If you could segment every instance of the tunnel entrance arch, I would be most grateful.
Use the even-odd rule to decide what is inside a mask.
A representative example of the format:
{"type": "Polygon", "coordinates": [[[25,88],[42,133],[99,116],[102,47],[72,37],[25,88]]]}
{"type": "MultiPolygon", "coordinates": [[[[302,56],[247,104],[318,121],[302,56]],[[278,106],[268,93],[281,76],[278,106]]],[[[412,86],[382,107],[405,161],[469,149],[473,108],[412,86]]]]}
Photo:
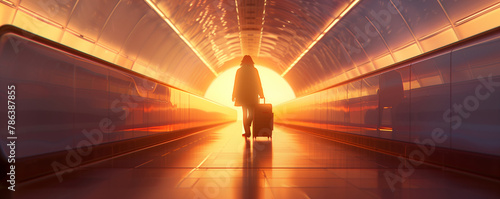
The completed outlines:
{"type": "MultiPolygon", "coordinates": [[[[296,97],[293,90],[286,80],[273,70],[263,66],[256,65],[256,67],[259,72],[265,97],[266,97],[266,103],[270,103],[274,105],[279,104],[293,99],[296,97]]],[[[240,107],[235,107],[231,99],[232,95],[233,88],[235,75],[237,70],[240,66],[235,66],[223,72],[214,80],[212,82],[205,93],[205,98],[212,100],[226,106],[234,108],[238,111],[238,120],[242,120],[242,113],[240,107]]]]}

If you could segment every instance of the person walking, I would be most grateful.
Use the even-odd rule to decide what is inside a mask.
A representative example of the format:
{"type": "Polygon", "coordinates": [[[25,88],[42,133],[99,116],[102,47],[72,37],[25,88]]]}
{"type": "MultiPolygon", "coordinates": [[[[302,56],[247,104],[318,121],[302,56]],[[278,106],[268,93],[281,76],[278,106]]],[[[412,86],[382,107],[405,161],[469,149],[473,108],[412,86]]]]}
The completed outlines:
{"type": "Polygon", "coordinates": [[[243,111],[243,124],[245,132],[245,137],[250,137],[250,127],[252,123],[253,119],[254,112],[254,108],[259,102],[259,96],[264,99],[263,91],[258,70],[254,67],[254,63],[250,55],[245,55],[242,60],[239,68],[236,73],[234,86],[233,88],[232,101],[235,102],[235,106],[241,106],[243,111]]]}

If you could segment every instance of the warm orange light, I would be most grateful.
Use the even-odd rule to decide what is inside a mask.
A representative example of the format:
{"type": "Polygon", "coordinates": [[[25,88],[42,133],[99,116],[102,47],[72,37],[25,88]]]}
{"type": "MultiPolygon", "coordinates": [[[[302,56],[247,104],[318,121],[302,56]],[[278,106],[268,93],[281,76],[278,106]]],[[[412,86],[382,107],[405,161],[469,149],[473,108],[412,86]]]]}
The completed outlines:
{"type": "Polygon", "coordinates": [[[500,6],[500,2],[477,12],[456,22],[455,25],[458,26],[462,24],[480,16],[484,14],[494,10],[498,7],[500,6]]]}
{"type": "MultiPolygon", "coordinates": [[[[285,79],[280,76],[279,74],[268,68],[260,66],[256,66],[259,72],[264,93],[266,99],[266,103],[270,103],[274,106],[281,103],[294,99],[295,95],[292,89],[285,79]]],[[[241,107],[234,107],[234,102],[232,102],[232,94],[235,76],[238,66],[229,69],[220,74],[212,83],[208,88],[205,94],[205,98],[212,100],[226,106],[231,107],[238,111],[238,120],[241,120],[242,116],[241,107]]]]}
{"type": "Polygon", "coordinates": [[[11,7],[15,7],[15,4],[11,2],[3,0],[1,0],[0,3],[3,3],[11,7]]]}
{"type": "Polygon", "coordinates": [[[146,3],[171,27],[176,33],[191,49],[200,59],[212,73],[216,76],[218,76],[218,74],[214,69],[204,58],[199,52],[191,43],[187,38],[185,38],[178,28],[173,23],[156,5],[156,4],[151,1],[153,0],[145,0],[146,3]]]}
{"type": "Polygon", "coordinates": [[[118,51],[111,48],[112,47],[105,46],[105,45],[100,43],[96,43],[96,45],[100,46],[100,47],[113,53],[118,54],[119,52],[118,51]]]}
{"type": "Polygon", "coordinates": [[[385,132],[391,132],[394,130],[390,127],[380,127],[379,130],[385,132]]]}
{"type": "Polygon", "coordinates": [[[50,19],[32,11],[20,6],[17,8],[22,11],[35,18],[39,19],[39,20],[51,25],[60,29],[61,29],[64,27],[56,22],[55,22],[50,19]]]}
{"type": "MultiPolygon", "coordinates": [[[[241,43],[242,39],[241,41],[241,27],[239,15],[239,9],[237,0],[235,0],[235,6],[237,19],[239,32],[238,33],[240,41],[240,47],[244,46],[241,43]]],[[[243,52],[242,48],[241,51],[243,52]]]]}
{"type": "Polygon", "coordinates": [[[265,9],[267,4],[267,0],[264,0],[264,5],[262,19],[262,25],[260,34],[259,45],[257,49],[258,49],[257,54],[258,56],[260,53],[260,52],[262,44],[262,39],[264,32],[265,17],[266,13],[266,9],[265,9]]]}

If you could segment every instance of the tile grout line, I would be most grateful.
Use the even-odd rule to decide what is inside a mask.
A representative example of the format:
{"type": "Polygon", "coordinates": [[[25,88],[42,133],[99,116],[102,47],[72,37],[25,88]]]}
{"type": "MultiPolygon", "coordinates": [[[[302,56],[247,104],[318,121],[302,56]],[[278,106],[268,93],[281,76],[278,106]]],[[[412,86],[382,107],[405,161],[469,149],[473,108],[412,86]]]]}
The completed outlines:
{"type": "Polygon", "coordinates": [[[199,169],[204,162],[210,157],[213,152],[210,153],[205,157],[203,161],[199,162],[201,163],[199,164],[189,172],[186,176],[182,178],[182,180],[177,183],[176,187],[178,188],[182,183],[186,179],[195,171],[199,169]]]}
{"type": "Polygon", "coordinates": [[[264,170],[262,170],[262,172],[269,187],[269,189],[271,193],[273,198],[276,198],[275,193],[274,194],[273,189],[269,180],[269,179],[266,174],[264,170]]]}
{"type": "MultiPolygon", "coordinates": [[[[170,140],[165,141],[160,143],[149,146],[148,146],[141,148],[128,152],[106,158],[92,162],[83,164],[82,165],[71,168],[72,169],[78,170],[83,168],[87,168],[101,163],[128,155],[138,152],[162,145],[180,140],[192,136],[212,130],[213,130],[220,127],[221,126],[214,126],[216,127],[212,127],[205,129],[189,134],[170,140]]],[[[24,185],[29,184],[34,182],[52,177],[56,175],[55,173],[51,173],[46,175],[29,180],[19,183],[20,184],[24,185]]]]}
{"type": "Polygon", "coordinates": [[[153,161],[153,160],[154,159],[150,160],[139,165],[133,168],[135,169],[140,167],[144,165],[153,161]]]}

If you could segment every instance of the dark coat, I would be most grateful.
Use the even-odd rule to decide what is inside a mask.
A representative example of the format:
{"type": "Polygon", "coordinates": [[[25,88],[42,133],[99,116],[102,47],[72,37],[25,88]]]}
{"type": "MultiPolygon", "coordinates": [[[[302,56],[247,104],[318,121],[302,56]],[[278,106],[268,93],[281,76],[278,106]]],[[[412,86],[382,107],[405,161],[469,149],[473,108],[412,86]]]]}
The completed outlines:
{"type": "Polygon", "coordinates": [[[235,101],[235,106],[252,106],[259,103],[258,96],[264,97],[260,79],[259,74],[256,68],[251,65],[243,65],[237,70],[235,80],[235,84],[234,84],[232,97],[235,101]]]}

